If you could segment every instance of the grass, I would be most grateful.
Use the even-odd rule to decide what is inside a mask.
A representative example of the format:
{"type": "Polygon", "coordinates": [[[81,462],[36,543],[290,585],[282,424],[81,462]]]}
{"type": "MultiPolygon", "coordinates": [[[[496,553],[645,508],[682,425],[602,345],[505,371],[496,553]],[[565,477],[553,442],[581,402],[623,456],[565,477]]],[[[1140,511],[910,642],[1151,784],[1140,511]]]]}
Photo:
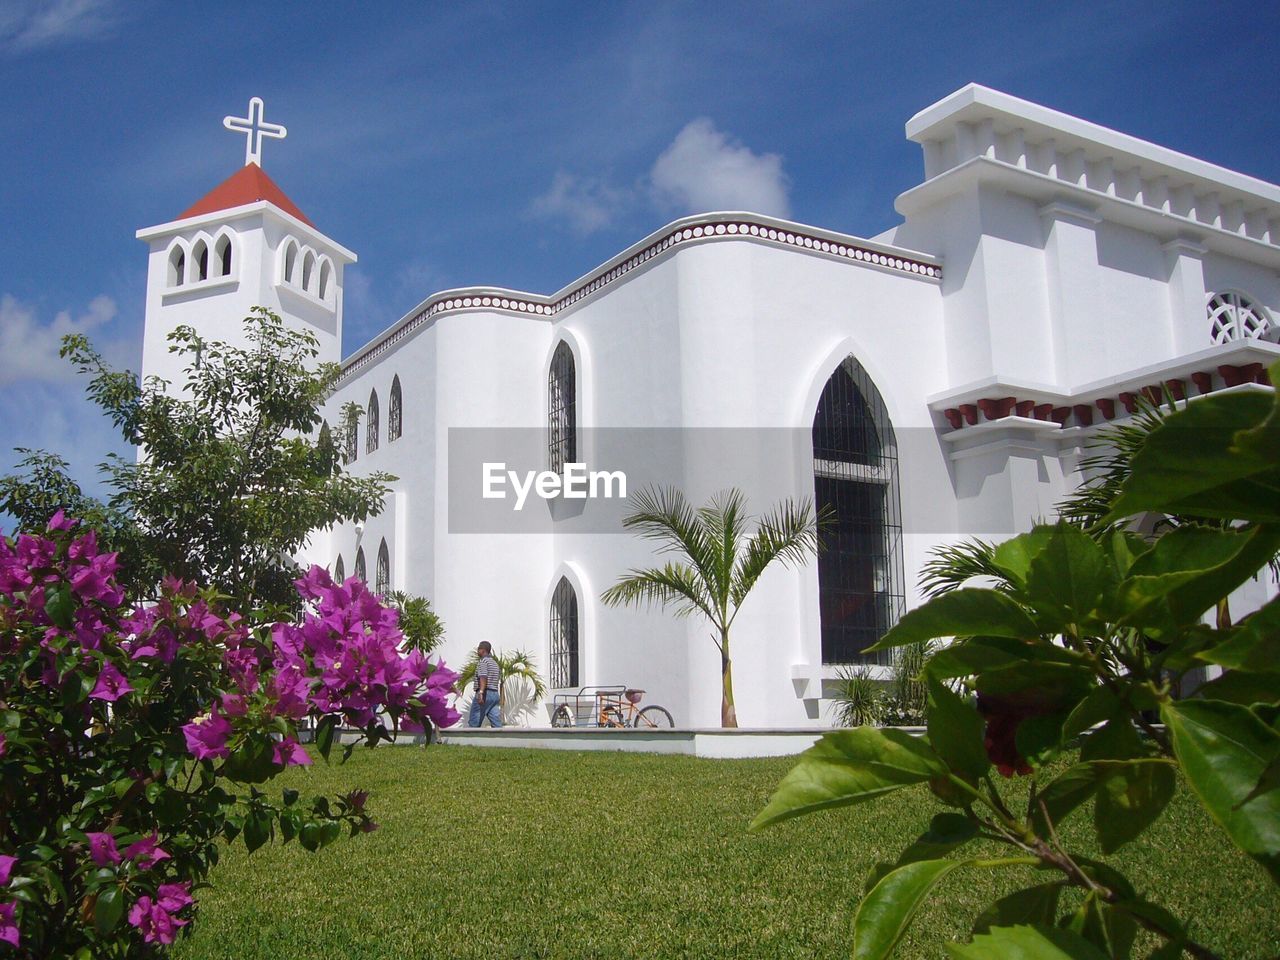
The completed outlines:
{"type": "MultiPolygon", "coordinates": [[[[308,794],[365,787],[381,829],[308,854],[296,844],[267,846],[249,857],[241,844],[228,851],[204,894],[197,931],[173,952],[178,960],[343,958],[848,957],[852,917],[867,871],[879,860],[893,859],[941,807],[920,788],[862,806],[808,816],[750,836],[745,828],[794,761],[790,758],[724,761],[673,756],[445,747],[359,750],[346,765],[292,771],[284,780],[308,794]]],[[[1192,934],[1227,958],[1261,958],[1280,950],[1280,903],[1262,870],[1236,851],[1189,794],[1181,790],[1156,826],[1115,858],[1141,890],[1191,923],[1192,934]]],[[[899,957],[937,957],[945,939],[964,938],[984,904],[1031,874],[955,872],[918,917],[899,957]]],[[[1085,814],[1063,824],[1066,841],[1085,848],[1091,829],[1085,814]]]]}

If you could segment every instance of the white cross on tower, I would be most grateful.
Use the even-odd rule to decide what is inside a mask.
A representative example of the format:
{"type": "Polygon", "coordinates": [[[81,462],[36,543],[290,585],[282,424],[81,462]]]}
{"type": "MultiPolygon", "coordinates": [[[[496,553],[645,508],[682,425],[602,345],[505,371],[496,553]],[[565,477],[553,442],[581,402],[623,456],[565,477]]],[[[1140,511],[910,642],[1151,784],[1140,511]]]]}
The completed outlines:
{"type": "Polygon", "coordinates": [[[248,118],[230,116],[224,117],[224,128],[245,133],[247,140],[246,144],[245,165],[255,164],[261,167],[262,137],[284,139],[287,135],[287,130],[283,125],[268,123],[263,120],[264,102],[260,97],[253,97],[249,102],[248,118]]]}

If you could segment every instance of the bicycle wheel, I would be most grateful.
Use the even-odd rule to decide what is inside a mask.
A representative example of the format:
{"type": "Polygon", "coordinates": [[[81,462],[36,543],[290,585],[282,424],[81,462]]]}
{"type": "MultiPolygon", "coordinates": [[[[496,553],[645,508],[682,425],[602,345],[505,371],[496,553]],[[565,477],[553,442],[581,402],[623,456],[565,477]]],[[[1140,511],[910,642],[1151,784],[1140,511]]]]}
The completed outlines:
{"type": "Polygon", "coordinates": [[[650,705],[639,711],[633,723],[634,727],[640,729],[650,729],[673,728],[674,724],[672,716],[665,708],[655,705],[650,705]]]}
{"type": "Polygon", "coordinates": [[[624,719],[621,712],[618,708],[610,706],[602,709],[600,713],[600,725],[605,727],[614,728],[622,728],[626,726],[624,719]]]}
{"type": "Polygon", "coordinates": [[[551,724],[553,728],[565,728],[574,726],[574,718],[573,713],[567,704],[561,704],[554,712],[552,717],[551,724]]]}

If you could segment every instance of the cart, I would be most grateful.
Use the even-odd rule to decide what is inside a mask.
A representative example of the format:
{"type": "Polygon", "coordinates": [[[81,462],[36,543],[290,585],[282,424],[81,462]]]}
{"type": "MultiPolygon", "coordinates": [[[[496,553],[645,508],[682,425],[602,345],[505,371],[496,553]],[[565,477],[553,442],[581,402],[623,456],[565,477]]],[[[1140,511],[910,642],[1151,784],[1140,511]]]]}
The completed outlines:
{"type": "Polygon", "coordinates": [[[623,685],[583,686],[575,693],[559,693],[553,698],[551,726],[558,728],[581,727],[598,727],[620,729],[654,729],[675,727],[670,711],[656,704],[639,707],[645,691],[623,685]]]}

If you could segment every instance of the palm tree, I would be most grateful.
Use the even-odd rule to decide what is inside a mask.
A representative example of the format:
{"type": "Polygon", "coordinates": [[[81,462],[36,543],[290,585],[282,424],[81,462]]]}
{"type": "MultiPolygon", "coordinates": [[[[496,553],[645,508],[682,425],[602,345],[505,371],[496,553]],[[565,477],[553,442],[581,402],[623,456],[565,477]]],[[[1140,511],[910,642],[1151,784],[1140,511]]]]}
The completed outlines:
{"type": "MultiPolygon", "coordinates": [[[[513,712],[519,714],[530,712],[535,705],[546,696],[547,688],[545,681],[538,672],[532,655],[520,649],[509,653],[494,650],[492,655],[498,664],[501,678],[500,699],[505,714],[508,681],[515,678],[526,682],[527,697],[517,694],[519,705],[513,712]]],[[[473,650],[468,660],[459,673],[455,686],[460,696],[470,688],[480,658],[473,650]]]]}
{"type": "Polygon", "coordinates": [[[786,501],[758,520],[753,536],[746,533],[753,518],[746,513],[745,496],[736,488],[716,494],[707,505],[693,509],[679,490],[646,488],[633,497],[635,511],[624,519],[623,526],[637,531],[641,537],[659,543],[658,553],[680,555],[659,568],[631,570],[602,595],[602,601],[609,606],[651,604],[673,607],[677,616],[703,615],[712,627],[712,639],[721,653],[722,727],[737,727],[731,668],[730,629],[744,599],[768,566],[776,560],[785,566],[798,565],[817,552],[819,532],[811,503],[786,501]]]}

